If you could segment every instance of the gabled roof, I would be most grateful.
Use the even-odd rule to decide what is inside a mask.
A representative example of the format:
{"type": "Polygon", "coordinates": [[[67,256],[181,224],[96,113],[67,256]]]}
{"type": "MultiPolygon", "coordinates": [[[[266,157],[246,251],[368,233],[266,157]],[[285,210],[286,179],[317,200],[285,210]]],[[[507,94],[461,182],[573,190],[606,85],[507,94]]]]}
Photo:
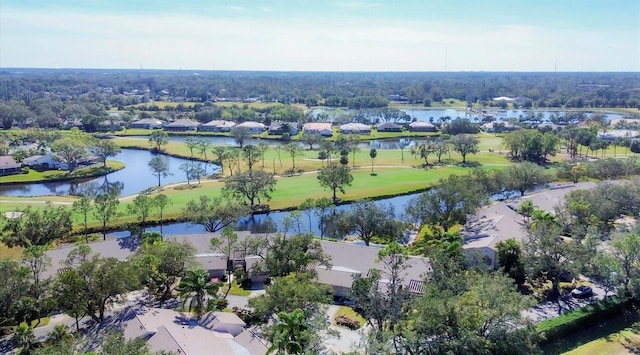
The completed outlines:
{"type": "Polygon", "coordinates": [[[230,128],[236,125],[235,122],[231,121],[221,120],[213,120],[203,124],[203,126],[221,127],[226,127],[230,128]]]}
{"type": "Polygon", "coordinates": [[[303,125],[303,129],[306,130],[318,131],[323,130],[332,130],[332,126],[331,123],[325,122],[308,122],[303,125]]]}

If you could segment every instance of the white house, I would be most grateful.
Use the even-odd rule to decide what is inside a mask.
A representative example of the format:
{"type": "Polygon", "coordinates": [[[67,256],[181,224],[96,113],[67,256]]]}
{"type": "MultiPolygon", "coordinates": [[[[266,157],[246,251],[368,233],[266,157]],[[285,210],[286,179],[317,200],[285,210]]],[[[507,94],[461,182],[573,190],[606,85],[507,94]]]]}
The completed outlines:
{"type": "Polygon", "coordinates": [[[331,137],[333,134],[331,123],[325,122],[308,122],[303,125],[303,131],[308,132],[314,133],[314,132],[319,134],[322,136],[327,137],[331,137]]]}
{"type": "Polygon", "coordinates": [[[254,133],[261,133],[265,131],[267,127],[263,124],[258,122],[251,121],[247,121],[237,125],[236,127],[242,127],[247,128],[249,132],[254,133]]]}
{"type": "Polygon", "coordinates": [[[340,132],[344,134],[370,134],[371,132],[371,127],[368,125],[360,123],[348,123],[340,126],[340,132]]]}

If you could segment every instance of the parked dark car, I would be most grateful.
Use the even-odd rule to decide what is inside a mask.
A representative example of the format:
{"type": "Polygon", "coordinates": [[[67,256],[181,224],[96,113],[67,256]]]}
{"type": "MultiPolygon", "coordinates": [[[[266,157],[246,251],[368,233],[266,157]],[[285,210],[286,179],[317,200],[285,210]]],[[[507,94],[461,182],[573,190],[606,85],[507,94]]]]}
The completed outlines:
{"type": "Polygon", "coordinates": [[[588,286],[583,285],[574,289],[571,293],[573,297],[578,298],[583,298],[590,297],[593,293],[593,292],[592,288],[588,286]]]}

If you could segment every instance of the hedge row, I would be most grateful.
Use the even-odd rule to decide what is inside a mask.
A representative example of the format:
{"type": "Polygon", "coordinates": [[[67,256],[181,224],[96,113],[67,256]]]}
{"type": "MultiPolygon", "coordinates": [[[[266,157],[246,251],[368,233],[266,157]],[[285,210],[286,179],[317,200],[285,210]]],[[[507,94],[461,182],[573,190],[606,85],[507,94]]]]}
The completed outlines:
{"type": "Polygon", "coordinates": [[[537,332],[542,336],[544,342],[552,342],[567,335],[611,318],[621,313],[625,308],[633,305],[632,300],[625,298],[611,297],[572,311],[551,319],[545,320],[539,323],[536,328],[537,332]]]}

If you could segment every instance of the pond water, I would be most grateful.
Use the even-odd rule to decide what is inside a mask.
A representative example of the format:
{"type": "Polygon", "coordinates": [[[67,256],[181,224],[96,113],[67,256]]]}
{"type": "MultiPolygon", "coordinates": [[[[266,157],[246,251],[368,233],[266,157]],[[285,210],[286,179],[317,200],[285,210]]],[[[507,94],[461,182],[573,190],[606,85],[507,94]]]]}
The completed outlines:
{"type": "MultiPolygon", "coordinates": [[[[125,163],[125,168],[102,177],[73,182],[30,183],[10,185],[0,185],[0,196],[32,196],[55,195],[71,195],[94,196],[101,193],[112,193],[123,196],[138,193],[157,185],[157,178],[151,172],[147,164],[155,155],[149,151],[141,150],[123,149],[121,153],[110,159],[125,163]]],[[[161,179],[162,185],[186,181],[186,174],[179,169],[182,164],[190,162],[190,160],[162,155],[163,159],[167,161],[171,175],[161,179]]],[[[219,166],[212,164],[208,164],[207,169],[208,174],[219,171],[219,166]]]]}
{"type": "MultiPolygon", "coordinates": [[[[282,211],[265,214],[257,214],[252,217],[243,217],[235,227],[239,230],[248,230],[255,233],[264,232],[268,225],[272,223],[278,231],[282,232],[285,218],[292,214],[288,211],[282,211]]],[[[206,233],[205,229],[200,225],[193,225],[189,223],[174,223],[165,225],[162,228],[164,234],[197,234],[206,233]]],[[[391,204],[394,208],[396,218],[401,218],[407,204],[410,199],[420,194],[416,193],[407,195],[393,197],[374,201],[378,206],[391,204]]],[[[314,215],[311,216],[311,222],[305,213],[301,213],[299,217],[300,232],[304,233],[311,232],[316,235],[320,235],[320,231],[318,227],[318,217],[314,215]]],[[[116,232],[110,233],[111,236],[120,237],[125,237],[131,234],[127,231],[116,232]]],[[[351,209],[351,205],[342,205],[337,207],[337,211],[346,211],[351,209]]],[[[153,227],[147,227],[145,231],[161,231],[158,225],[153,227]]],[[[289,232],[298,233],[298,224],[296,222],[289,232]]]]}

